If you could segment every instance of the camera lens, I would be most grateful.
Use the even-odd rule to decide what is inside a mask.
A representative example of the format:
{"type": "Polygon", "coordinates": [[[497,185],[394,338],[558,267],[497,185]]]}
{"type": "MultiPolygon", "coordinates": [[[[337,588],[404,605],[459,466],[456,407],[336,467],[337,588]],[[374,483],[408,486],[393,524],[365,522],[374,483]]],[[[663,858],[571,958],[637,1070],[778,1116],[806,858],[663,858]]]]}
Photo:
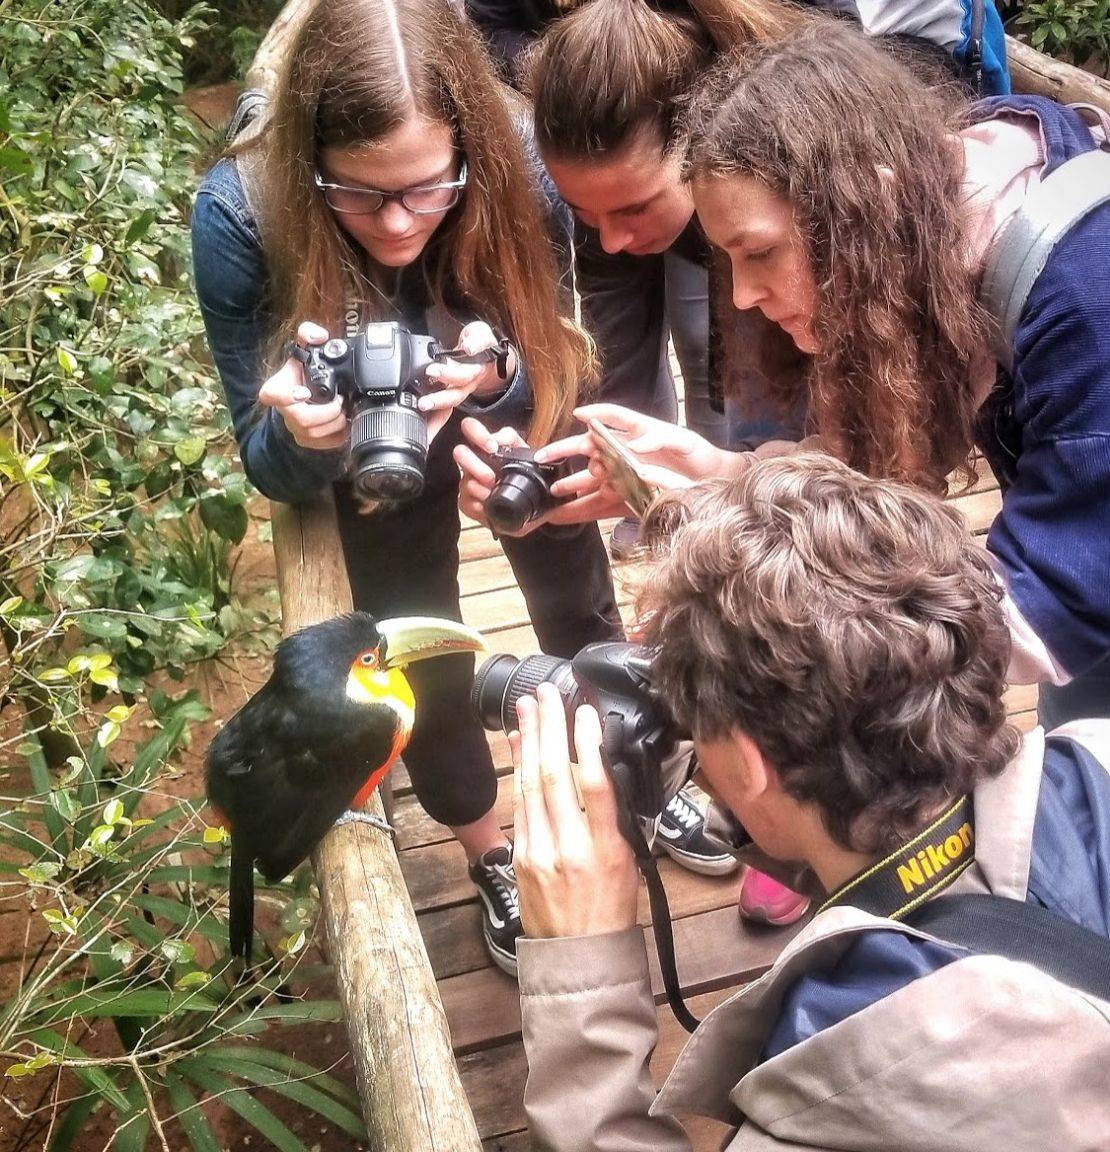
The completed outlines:
{"type": "Polygon", "coordinates": [[[500,532],[518,532],[546,508],[550,500],[549,486],[537,467],[527,461],[515,461],[505,465],[497,484],[486,501],[485,511],[491,527],[500,532]]]}
{"type": "Polygon", "coordinates": [[[358,496],[369,500],[405,501],[415,498],[423,491],[428,444],[426,423],[419,412],[394,402],[383,405],[359,405],[353,413],[350,428],[350,452],[352,485],[358,496]]]}
{"type": "Polygon", "coordinates": [[[581,694],[573,675],[570,661],[541,654],[519,659],[507,654],[498,654],[487,659],[476,672],[471,695],[472,707],[487,730],[509,732],[518,728],[516,704],[523,695],[534,695],[540,683],[550,682],[558,689],[569,718],[581,700],[581,694]]]}

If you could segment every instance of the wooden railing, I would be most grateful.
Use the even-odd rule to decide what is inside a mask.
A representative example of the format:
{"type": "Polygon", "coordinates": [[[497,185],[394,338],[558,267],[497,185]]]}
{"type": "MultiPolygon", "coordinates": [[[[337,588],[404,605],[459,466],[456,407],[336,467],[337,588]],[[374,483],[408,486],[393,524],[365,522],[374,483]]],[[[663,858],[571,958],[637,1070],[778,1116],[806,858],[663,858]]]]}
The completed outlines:
{"type": "MultiPolygon", "coordinates": [[[[371,1148],[388,1152],[478,1152],[481,1142],[454,1061],[449,1030],[425,947],[390,837],[371,825],[352,823],[333,828],[314,852],[312,861],[321,897],[323,913],[371,1148]]],[[[273,536],[285,634],[351,610],[352,603],[330,490],[313,502],[296,506],[272,504],[273,536]]],[[[383,816],[381,803],[376,793],[368,810],[383,816]]]]}

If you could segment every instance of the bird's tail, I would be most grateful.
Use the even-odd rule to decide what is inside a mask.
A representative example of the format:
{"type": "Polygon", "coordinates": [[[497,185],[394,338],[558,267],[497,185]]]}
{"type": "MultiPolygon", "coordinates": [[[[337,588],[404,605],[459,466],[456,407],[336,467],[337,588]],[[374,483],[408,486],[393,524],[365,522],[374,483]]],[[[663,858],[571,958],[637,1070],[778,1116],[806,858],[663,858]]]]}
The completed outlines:
{"type": "Polygon", "coordinates": [[[229,903],[229,942],[232,956],[241,956],[249,965],[253,942],[254,900],[253,859],[249,854],[241,850],[237,853],[233,836],[230,872],[229,903]]]}

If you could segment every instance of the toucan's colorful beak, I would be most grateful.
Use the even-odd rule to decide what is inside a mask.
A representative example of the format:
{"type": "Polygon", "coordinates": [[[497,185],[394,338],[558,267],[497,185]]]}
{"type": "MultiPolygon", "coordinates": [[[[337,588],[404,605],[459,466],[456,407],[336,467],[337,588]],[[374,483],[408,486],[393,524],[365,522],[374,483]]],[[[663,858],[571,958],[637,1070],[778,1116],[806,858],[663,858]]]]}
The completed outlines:
{"type": "Polygon", "coordinates": [[[377,622],[377,628],[385,641],[386,669],[402,668],[415,662],[450,653],[485,651],[486,645],[480,633],[460,623],[436,618],[407,617],[377,622]]]}

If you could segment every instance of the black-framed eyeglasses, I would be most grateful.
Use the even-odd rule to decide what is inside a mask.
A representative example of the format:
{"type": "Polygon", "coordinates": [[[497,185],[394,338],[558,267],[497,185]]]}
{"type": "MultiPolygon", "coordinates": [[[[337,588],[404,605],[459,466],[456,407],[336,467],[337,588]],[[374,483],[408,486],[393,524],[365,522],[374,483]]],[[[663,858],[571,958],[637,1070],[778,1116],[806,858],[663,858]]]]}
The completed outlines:
{"type": "Polygon", "coordinates": [[[411,214],[432,214],[445,211],[457,204],[468,179],[467,163],[463,160],[458,178],[452,181],[416,186],[392,192],[344,185],[326,181],[317,169],[315,173],[315,184],[322,193],[328,206],[337,212],[353,215],[368,215],[377,212],[388,202],[397,201],[411,214]]]}

